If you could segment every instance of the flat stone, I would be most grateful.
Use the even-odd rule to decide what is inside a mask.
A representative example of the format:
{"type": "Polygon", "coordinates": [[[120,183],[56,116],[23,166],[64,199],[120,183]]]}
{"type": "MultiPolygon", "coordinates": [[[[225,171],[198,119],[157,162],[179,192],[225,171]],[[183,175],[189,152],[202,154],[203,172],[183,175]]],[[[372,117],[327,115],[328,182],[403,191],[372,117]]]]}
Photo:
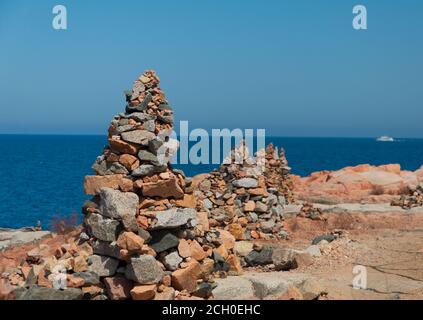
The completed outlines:
{"type": "Polygon", "coordinates": [[[139,198],[137,194],[130,192],[123,192],[115,190],[108,188],[102,188],[100,191],[100,211],[103,216],[115,219],[121,219],[125,216],[129,215],[135,218],[139,202],[139,198]]]}
{"type": "Polygon", "coordinates": [[[122,140],[114,139],[108,139],[111,150],[118,153],[136,155],[138,151],[138,150],[137,146],[135,146],[122,140]]]}
{"type": "Polygon", "coordinates": [[[95,195],[99,194],[101,188],[109,188],[117,190],[118,189],[126,189],[133,185],[130,179],[126,178],[121,174],[116,175],[96,176],[85,176],[84,181],[84,190],[87,195],[95,195]]]}
{"type": "Polygon", "coordinates": [[[155,134],[146,130],[135,130],[133,131],[125,132],[121,134],[122,139],[127,142],[142,145],[147,146],[150,140],[152,140],[156,137],[155,134]]]}
{"type": "Polygon", "coordinates": [[[152,284],[154,285],[138,285],[133,288],[130,293],[132,297],[133,300],[150,300],[154,298],[156,294],[156,285],[152,284]]]}
{"type": "Polygon", "coordinates": [[[142,255],[140,256],[131,258],[130,262],[127,266],[125,274],[128,279],[135,281],[141,284],[152,284],[159,283],[164,275],[164,274],[158,263],[154,257],[149,255],[142,255]]]}
{"type": "Polygon", "coordinates": [[[195,226],[197,223],[197,213],[195,209],[189,208],[174,208],[164,211],[157,211],[156,216],[157,221],[151,228],[151,230],[165,229],[169,229],[176,228],[183,226],[195,226]]]}
{"type": "Polygon", "coordinates": [[[256,179],[252,178],[241,178],[243,179],[234,180],[232,183],[233,186],[239,188],[257,188],[258,184],[258,182],[256,179]]]}
{"type": "Polygon", "coordinates": [[[212,293],[215,300],[250,300],[255,298],[254,289],[252,283],[247,279],[237,276],[229,276],[223,279],[217,278],[215,280],[217,287],[213,289],[212,293]]]}
{"type": "Polygon", "coordinates": [[[143,184],[142,192],[143,196],[148,197],[170,198],[181,199],[184,197],[184,193],[180,186],[175,178],[165,180],[161,180],[157,182],[151,182],[143,184]]]}
{"type": "Polygon", "coordinates": [[[94,241],[92,245],[93,251],[95,254],[103,256],[107,256],[118,259],[120,258],[120,248],[117,244],[116,242],[109,242],[97,240],[95,241],[94,241]]]}
{"type": "Polygon", "coordinates": [[[89,271],[95,272],[99,277],[104,277],[113,276],[116,272],[119,262],[117,259],[115,259],[108,257],[96,255],[93,255],[89,257],[89,271]]]}
{"type": "Polygon", "coordinates": [[[65,290],[57,290],[52,288],[40,287],[35,285],[27,289],[22,289],[16,292],[20,292],[16,296],[16,300],[44,300],[42,301],[51,300],[81,300],[83,297],[83,293],[81,289],[74,288],[70,288],[65,290]]]}
{"type": "Polygon", "coordinates": [[[86,271],[82,272],[77,272],[73,274],[76,277],[80,278],[84,280],[85,285],[97,285],[100,283],[100,279],[98,274],[92,271],[86,271]]]}
{"type": "Polygon", "coordinates": [[[314,238],[312,242],[312,245],[316,245],[323,240],[326,240],[327,242],[331,242],[336,239],[335,238],[333,235],[329,234],[327,235],[321,235],[314,238]]]}
{"type": "Polygon", "coordinates": [[[128,118],[133,119],[139,122],[144,123],[145,121],[154,120],[157,118],[153,115],[150,115],[145,113],[139,112],[134,112],[129,115],[128,118]]]}

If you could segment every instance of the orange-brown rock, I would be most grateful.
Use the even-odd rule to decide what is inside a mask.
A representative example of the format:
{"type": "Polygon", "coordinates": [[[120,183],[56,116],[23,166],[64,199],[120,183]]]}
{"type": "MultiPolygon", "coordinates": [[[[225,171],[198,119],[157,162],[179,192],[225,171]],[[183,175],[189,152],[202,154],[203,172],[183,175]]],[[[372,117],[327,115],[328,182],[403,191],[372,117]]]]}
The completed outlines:
{"type": "Polygon", "coordinates": [[[221,244],[223,245],[221,245],[215,249],[213,250],[225,259],[228,257],[228,252],[225,246],[225,245],[221,244]]]}
{"type": "Polygon", "coordinates": [[[202,261],[205,257],[206,259],[207,254],[203,249],[201,245],[195,240],[192,240],[189,245],[190,247],[191,257],[198,261],[202,261]]]}
{"type": "Polygon", "coordinates": [[[109,139],[109,144],[112,150],[118,153],[134,155],[136,155],[138,151],[138,148],[135,146],[122,140],[114,139],[109,139]]]}
{"type": "Polygon", "coordinates": [[[196,206],[196,199],[194,195],[192,194],[185,194],[183,198],[183,199],[178,200],[176,201],[176,205],[181,207],[188,208],[195,208],[196,206]]]}
{"type": "Polygon", "coordinates": [[[198,226],[201,226],[202,231],[208,231],[210,230],[210,226],[208,217],[208,213],[206,212],[198,212],[197,215],[198,222],[198,226]]]}
{"type": "Polygon", "coordinates": [[[120,190],[125,191],[132,188],[133,184],[132,180],[124,177],[124,175],[118,174],[117,175],[95,176],[85,176],[84,183],[84,190],[87,195],[94,195],[98,194],[100,189],[103,188],[122,189],[120,190]]]}
{"type": "Polygon", "coordinates": [[[218,229],[218,231],[220,234],[219,238],[228,250],[233,249],[235,242],[236,241],[234,237],[230,232],[226,231],[227,230],[218,229]]]}
{"type": "Polygon", "coordinates": [[[278,300],[304,300],[304,298],[302,294],[299,289],[293,286],[290,286],[282,295],[278,297],[278,300]]]}
{"type": "Polygon", "coordinates": [[[229,272],[238,275],[242,273],[242,267],[239,259],[236,255],[232,254],[227,257],[226,261],[229,265],[230,267],[229,272]]]}
{"type": "Polygon", "coordinates": [[[190,257],[191,256],[191,252],[190,245],[187,240],[183,239],[182,238],[179,242],[178,249],[179,255],[184,258],[190,257]]]}
{"type": "Polygon", "coordinates": [[[118,238],[117,243],[118,244],[120,248],[124,249],[131,253],[140,252],[141,252],[144,244],[144,239],[132,232],[122,232],[118,238]]]}
{"type": "Polygon", "coordinates": [[[175,289],[180,290],[187,290],[188,292],[192,292],[196,289],[197,285],[197,280],[202,276],[202,270],[200,265],[196,260],[191,260],[188,264],[186,268],[177,270],[172,273],[172,285],[175,289]]]}
{"type": "Polygon", "coordinates": [[[255,202],[251,200],[247,202],[246,202],[244,206],[244,211],[247,212],[251,212],[255,210],[255,202]]]}
{"type": "Polygon", "coordinates": [[[73,268],[74,272],[83,272],[88,270],[88,263],[86,257],[87,256],[77,256],[76,258],[75,256],[73,268]]]}
{"type": "Polygon", "coordinates": [[[130,292],[131,295],[133,300],[150,300],[154,298],[156,293],[156,285],[152,284],[153,285],[138,285],[133,288],[130,292]]]}
{"type": "Polygon", "coordinates": [[[180,199],[184,197],[184,193],[180,186],[175,178],[165,180],[161,180],[157,182],[150,182],[144,184],[142,190],[142,194],[147,197],[151,197],[170,198],[180,199]]]}
{"type": "Polygon", "coordinates": [[[244,235],[245,229],[238,223],[233,223],[228,226],[228,231],[234,236],[236,240],[242,240],[246,237],[244,235]]]}
{"type": "Polygon", "coordinates": [[[76,277],[70,274],[68,275],[67,276],[67,286],[71,288],[79,288],[84,286],[85,284],[85,283],[84,279],[80,278],[81,277],[76,277]]]}
{"type": "Polygon", "coordinates": [[[131,171],[139,167],[140,163],[137,157],[134,156],[129,154],[124,154],[119,157],[119,163],[121,163],[127,170],[131,171]]]}

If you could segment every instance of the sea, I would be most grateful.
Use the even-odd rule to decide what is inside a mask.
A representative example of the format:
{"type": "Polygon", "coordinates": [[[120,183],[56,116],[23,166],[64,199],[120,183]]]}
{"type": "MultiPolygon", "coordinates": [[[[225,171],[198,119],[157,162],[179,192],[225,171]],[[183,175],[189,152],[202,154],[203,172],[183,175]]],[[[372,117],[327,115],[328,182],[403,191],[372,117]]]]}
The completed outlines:
{"type": "MultiPolygon", "coordinates": [[[[81,218],[81,206],[88,197],[83,193],[83,180],[85,175],[93,174],[91,166],[107,142],[106,136],[58,135],[0,135],[0,227],[15,228],[36,225],[39,220],[44,229],[51,229],[58,220],[77,216],[79,222],[81,218]]],[[[334,170],[365,163],[376,165],[399,163],[403,170],[417,170],[423,163],[423,139],[398,139],[394,142],[379,142],[374,138],[305,138],[283,137],[266,137],[266,142],[285,149],[287,158],[294,174],[306,176],[313,172],[325,170],[334,170]]],[[[187,176],[208,172],[218,166],[215,164],[175,164],[174,167],[183,169],[187,176]]]]}

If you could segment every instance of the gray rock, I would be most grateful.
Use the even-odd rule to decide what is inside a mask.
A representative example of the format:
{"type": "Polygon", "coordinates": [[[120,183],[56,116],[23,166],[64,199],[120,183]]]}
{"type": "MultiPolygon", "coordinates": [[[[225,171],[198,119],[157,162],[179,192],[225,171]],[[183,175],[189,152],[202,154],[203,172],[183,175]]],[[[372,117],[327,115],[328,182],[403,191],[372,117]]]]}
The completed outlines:
{"type": "Polygon", "coordinates": [[[89,267],[89,271],[91,271],[95,273],[100,277],[113,276],[116,272],[119,262],[117,259],[112,258],[104,256],[97,255],[93,255],[89,257],[88,261],[89,267]]]}
{"type": "Polygon", "coordinates": [[[104,175],[123,174],[128,174],[128,171],[124,166],[117,162],[110,163],[104,160],[101,160],[102,157],[99,157],[96,161],[92,166],[92,168],[96,173],[97,175],[106,176],[104,175]]]}
{"type": "Polygon", "coordinates": [[[302,205],[295,205],[291,204],[284,207],[284,211],[283,214],[285,217],[296,216],[301,212],[302,205]]]}
{"type": "Polygon", "coordinates": [[[309,246],[306,250],[305,248],[305,252],[308,252],[310,255],[315,256],[321,256],[321,252],[319,246],[317,245],[313,245],[309,246]]]}
{"type": "Polygon", "coordinates": [[[146,150],[140,150],[138,154],[138,158],[143,162],[149,162],[153,164],[154,165],[160,165],[158,161],[158,160],[157,156],[150,152],[146,150]]]}
{"type": "Polygon", "coordinates": [[[258,220],[258,215],[256,213],[252,212],[248,213],[247,215],[251,221],[252,222],[257,222],[258,220]]]}
{"type": "Polygon", "coordinates": [[[156,126],[155,124],[155,120],[149,120],[144,123],[144,129],[146,130],[154,133],[155,131],[156,126]]]}
{"type": "Polygon", "coordinates": [[[121,136],[124,141],[137,144],[147,146],[150,140],[152,140],[156,137],[155,134],[146,130],[135,130],[133,131],[125,132],[121,134],[121,136]]]}
{"type": "Polygon", "coordinates": [[[277,216],[279,217],[283,217],[284,215],[284,210],[282,206],[280,205],[276,205],[271,208],[271,212],[272,214],[277,216]]]}
{"type": "Polygon", "coordinates": [[[287,280],[283,279],[281,276],[274,273],[256,273],[249,275],[250,274],[245,275],[245,278],[251,281],[254,289],[255,295],[258,299],[263,299],[270,296],[277,297],[281,295],[289,288],[290,284],[287,280]]]}
{"type": "Polygon", "coordinates": [[[272,220],[268,220],[266,221],[262,221],[260,222],[260,226],[261,230],[265,233],[271,233],[273,228],[275,227],[275,222],[272,220]]]}
{"type": "Polygon", "coordinates": [[[248,254],[245,258],[246,263],[251,266],[264,265],[272,264],[273,262],[272,256],[273,254],[273,248],[271,247],[265,246],[267,247],[263,247],[261,251],[253,251],[248,254]]]}
{"type": "Polygon", "coordinates": [[[213,208],[213,203],[207,198],[203,200],[203,206],[204,208],[209,210],[213,208]]]}
{"type": "Polygon", "coordinates": [[[152,284],[159,283],[163,277],[164,273],[153,256],[147,255],[142,255],[140,256],[131,258],[130,264],[128,264],[125,275],[129,279],[137,282],[141,284],[152,284]]]}
{"type": "Polygon", "coordinates": [[[218,286],[214,283],[203,282],[199,284],[197,288],[193,293],[192,291],[192,295],[198,297],[205,299],[209,298],[212,294],[213,289],[214,289],[218,286]]]}
{"type": "Polygon", "coordinates": [[[144,99],[139,105],[135,106],[131,106],[128,104],[126,108],[126,110],[128,113],[135,112],[140,112],[146,110],[148,103],[152,101],[152,97],[151,93],[148,93],[144,99]]]}
{"type": "Polygon", "coordinates": [[[267,212],[268,208],[267,209],[267,205],[262,202],[258,202],[260,201],[256,202],[255,208],[254,211],[258,213],[263,213],[267,212]]]}
{"type": "Polygon", "coordinates": [[[168,210],[156,212],[156,218],[157,220],[154,226],[151,227],[152,230],[165,229],[177,228],[185,225],[189,226],[193,226],[197,225],[197,213],[195,209],[189,208],[173,208],[168,210]]]}
{"type": "Polygon", "coordinates": [[[335,236],[330,234],[326,235],[321,235],[314,238],[312,242],[312,245],[317,245],[320,241],[325,240],[329,242],[333,242],[331,241],[335,240],[335,236]]]}
{"type": "Polygon", "coordinates": [[[100,240],[111,242],[116,240],[120,225],[119,221],[114,220],[112,219],[104,218],[101,214],[91,213],[86,216],[85,220],[85,224],[90,234],[96,238],[100,240]]]}
{"type": "Polygon", "coordinates": [[[149,151],[155,155],[157,155],[159,150],[163,145],[163,141],[156,139],[152,139],[154,140],[149,141],[149,143],[148,147],[149,151]]]}
{"type": "Polygon", "coordinates": [[[131,113],[129,116],[130,119],[133,119],[139,122],[143,123],[147,121],[154,120],[157,118],[155,116],[140,112],[134,112],[136,113],[131,113]]]}
{"type": "Polygon", "coordinates": [[[86,286],[87,285],[96,285],[100,283],[100,279],[98,274],[92,271],[86,271],[84,272],[79,272],[72,274],[76,277],[82,278],[84,281],[86,286]]]}
{"type": "Polygon", "coordinates": [[[179,255],[177,251],[175,251],[169,254],[164,257],[162,262],[166,268],[167,270],[174,271],[177,269],[178,269],[179,265],[183,260],[179,255]]]}
{"type": "Polygon", "coordinates": [[[296,266],[295,257],[295,251],[291,249],[283,248],[274,248],[272,255],[272,261],[275,266],[275,270],[279,271],[281,270],[286,271],[284,270],[288,270],[298,267],[296,266]]]}
{"type": "Polygon", "coordinates": [[[109,188],[101,188],[100,191],[100,211],[103,216],[115,219],[119,219],[128,218],[128,216],[132,216],[135,219],[137,212],[139,202],[139,198],[137,194],[130,192],[123,192],[109,188]]]}
{"type": "Polygon", "coordinates": [[[116,242],[108,242],[97,240],[92,243],[92,246],[94,254],[95,254],[103,256],[107,256],[118,259],[120,258],[120,248],[117,244],[116,242]]]}
{"type": "MultiPolygon", "coordinates": [[[[129,124],[124,124],[126,125],[120,125],[115,129],[118,135],[119,134],[120,134],[124,132],[130,131],[135,128],[134,127],[134,126],[129,124]]],[[[128,121],[127,119],[124,120],[128,121]]]]}
{"type": "Polygon", "coordinates": [[[158,253],[165,251],[178,246],[179,243],[179,239],[174,235],[164,230],[164,231],[153,232],[149,245],[158,253]]]}
{"type": "Polygon", "coordinates": [[[82,290],[75,288],[71,288],[64,290],[57,290],[52,288],[40,287],[34,285],[28,289],[23,289],[15,291],[16,299],[19,300],[32,300],[30,301],[39,300],[80,300],[83,298],[83,294],[82,290]]]}
{"type": "Polygon", "coordinates": [[[236,180],[232,182],[232,183],[234,187],[243,188],[255,188],[258,186],[258,182],[256,179],[252,178],[241,178],[243,179],[236,180]]]}
{"type": "Polygon", "coordinates": [[[149,176],[155,174],[156,170],[155,166],[154,166],[150,164],[142,164],[141,166],[132,171],[131,175],[134,177],[140,177],[149,176]]]}
{"type": "Polygon", "coordinates": [[[255,298],[253,284],[247,279],[241,277],[235,276],[228,276],[227,278],[221,279],[219,278],[215,279],[217,286],[212,292],[215,300],[250,300],[255,298]]]}

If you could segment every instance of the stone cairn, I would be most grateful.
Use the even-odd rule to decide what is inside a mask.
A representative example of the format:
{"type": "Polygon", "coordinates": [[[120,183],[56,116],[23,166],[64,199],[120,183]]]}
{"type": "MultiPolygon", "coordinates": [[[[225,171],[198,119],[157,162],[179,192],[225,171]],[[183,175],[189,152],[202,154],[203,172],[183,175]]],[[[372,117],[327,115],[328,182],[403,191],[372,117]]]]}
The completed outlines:
{"type": "Polygon", "coordinates": [[[414,188],[410,188],[408,193],[406,194],[401,195],[399,199],[391,202],[392,207],[393,206],[399,206],[405,209],[410,209],[415,207],[419,207],[423,206],[423,183],[414,188]]]}
{"type": "Polygon", "coordinates": [[[248,149],[242,141],[238,148],[233,149],[222,165],[198,184],[198,188],[195,192],[196,197],[199,201],[198,208],[199,210],[208,212],[210,225],[224,227],[238,240],[266,239],[275,238],[286,238],[287,234],[283,229],[284,206],[294,201],[292,190],[292,182],[289,176],[290,170],[283,149],[280,155],[277,148],[270,144],[265,150],[258,151],[255,158],[250,158],[248,149]]]}
{"type": "Polygon", "coordinates": [[[81,236],[91,244],[94,254],[88,258],[89,270],[97,274],[108,289],[108,297],[114,299],[128,298],[139,299],[172,299],[177,295],[179,299],[185,296],[209,297],[214,286],[211,274],[215,272],[226,272],[237,274],[242,271],[239,259],[231,252],[236,241],[230,232],[216,228],[210,229],[207,211],[197,211],[192,180],[185,177],[183,172],[172,168],[166,159],[177,151],[177,143],[169,137],[173,123],[172,110],[159,86],[159,80],[154,71],[147,71],[134,82],[132,91],[126,93],[127,104],[126,112],[115,116],[109,129],[109,144],[93,165],[96,175],[85,177],[85,192],[95,196],[83,205],[85,232],[81,236]]]}

